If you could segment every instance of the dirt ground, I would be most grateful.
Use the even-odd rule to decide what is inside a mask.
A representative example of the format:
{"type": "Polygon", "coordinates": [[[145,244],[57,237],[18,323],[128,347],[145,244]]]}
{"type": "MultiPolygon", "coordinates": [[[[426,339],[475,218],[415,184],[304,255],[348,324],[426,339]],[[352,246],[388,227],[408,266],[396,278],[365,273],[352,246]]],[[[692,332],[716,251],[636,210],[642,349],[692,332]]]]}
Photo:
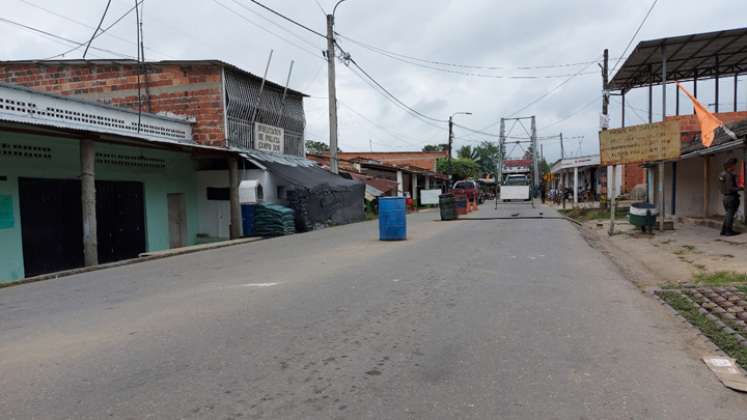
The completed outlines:
{"type": "Polygon", "coordinates": [[[613,258],[624,259],[632,271],[647,271],[651,274],[639,273],[639,287],[657,287],[668,284],[678,284],[691,282],[694,276],[699,273],[710,273],[722,271],[747,272],[747,234],[731,237],[720,237],[719,230],[704,226],[685,223],[677,223],[674,230],[661,232],[655,231],[653,235],[644,234],[625,221],[616,221],[616,235],[608,236],[609,221],[588,221],[583,225],[610,254],[613,258]]]}

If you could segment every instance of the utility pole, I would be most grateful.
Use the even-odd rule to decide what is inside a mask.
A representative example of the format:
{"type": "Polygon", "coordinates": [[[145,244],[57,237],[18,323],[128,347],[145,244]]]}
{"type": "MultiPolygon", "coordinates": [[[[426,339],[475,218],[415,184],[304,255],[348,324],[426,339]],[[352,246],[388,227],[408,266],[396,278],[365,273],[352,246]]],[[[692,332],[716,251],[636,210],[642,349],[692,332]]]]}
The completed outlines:
{"type": "Polygon", "coordinates": [[[452,154],[453,132],[453,115],[449,117],[448,128],[449,128],[448,141],[448,151],[447,162],[448,160],[447,169],[447,175],[449,180],[449,184],[451,183],[452,175],[452,154]]]}
{"type": "Polygon", "coordinates": [[[333,173],[338,174],[339,172],[338,165],[337,110],[335,72],[335,50],[334,31],[333,27],[334,23],[334,18],[333,14],[326,15],[327,29],[327,50],[328,72],[328,93],[329,115],[329,132],[330,154],[330,168],[333,173]]]}
{"type": "Polygon", "coordinates": [[[497,181],[499,185],[502,181],[503,169],[503,164],[505,157],[505,119],[501,117],[500,121],[499,142],[499,154],[498,175],[497,181]]]}
{"type": "Polygon", "coordinates": [[[565,158],[564,147],[563,139],[563,135],[561,132],[559,135],[560,142],[561,156],[561,160],[565,158]]]}
{"type": "Polygon", "coordinates": [[[537,142],[536,120],[535,116],[531,116],[531,136],[532,154],[533,162],[534,182],[534,186],[535,192],[539,190],[540,183],[539,164],[537,142]]]}
{"type": "MultiPolygon", "coordinates": [[[[609,102],[608,79],[608,66],[609,56],[608,49],[604,49],[602,72],[603,90],[602,113],[604,123],[601,128],[602,131],[607,130],[608,124],[608,106],[609,102]]],[[[610,176],[608,180],[608,187],[610,199],[610,224],[608,233],[610,236],[614,234],[615,216],[616,210],[616,196],[617,192],[616,171],[616,166],[614,163],[611,167],[610,176]]]]}

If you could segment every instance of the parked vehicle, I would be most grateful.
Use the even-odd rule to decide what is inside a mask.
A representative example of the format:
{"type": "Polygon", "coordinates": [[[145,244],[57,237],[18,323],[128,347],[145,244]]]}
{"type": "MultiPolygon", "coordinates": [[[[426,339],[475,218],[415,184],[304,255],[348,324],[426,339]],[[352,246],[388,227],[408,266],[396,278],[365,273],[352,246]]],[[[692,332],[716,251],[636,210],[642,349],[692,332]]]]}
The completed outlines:
{"type": "Polygon", "coordinates": [[[477,199],[479,204],[482,204],[482,198],[480,194],[479,184],[475,181],[471,180],[462,180],[454,183],[452,190],[455,194],[465,194],[470,201],[474,201],[477,199]]]}
{"type": "Polygon", "coordinates": [[[529,181],[529,177],[525,174],[512,174],[505,177],[501,185],[500,198],[503,202],[515,200],[529,201],[531,198],[531,189],[529,181]]]}

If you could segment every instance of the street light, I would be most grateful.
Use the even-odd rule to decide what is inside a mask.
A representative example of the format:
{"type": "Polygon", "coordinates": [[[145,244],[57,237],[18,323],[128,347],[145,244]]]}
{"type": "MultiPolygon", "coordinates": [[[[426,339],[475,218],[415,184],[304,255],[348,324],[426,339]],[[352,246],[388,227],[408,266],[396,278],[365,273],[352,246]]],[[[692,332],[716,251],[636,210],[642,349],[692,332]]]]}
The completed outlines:
{"type": "Polygon", "coordinates": [[[457,115],[472,115],[472,112],[457,112],[452,114],[449,118],[449,127],[448,150],[448,155],[447,159],[448,159],[447,173],[450,183],[452,176],[452,153],[453,131],[453,117],[457,115]]]}

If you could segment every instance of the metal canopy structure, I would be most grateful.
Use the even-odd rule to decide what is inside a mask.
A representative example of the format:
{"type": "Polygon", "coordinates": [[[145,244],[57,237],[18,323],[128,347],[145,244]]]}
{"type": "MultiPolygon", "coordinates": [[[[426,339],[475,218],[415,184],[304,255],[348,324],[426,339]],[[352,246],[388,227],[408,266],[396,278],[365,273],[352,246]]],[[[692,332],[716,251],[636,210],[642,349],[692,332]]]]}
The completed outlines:
{"type": "Polygon", "coordinates": [[[640,42],[608,84],[608,89],[625,92],[631,89],[669,81],[682,81],[722,77],[747,72],[747,28],[734,29],[649,40],[640,42]]]}

